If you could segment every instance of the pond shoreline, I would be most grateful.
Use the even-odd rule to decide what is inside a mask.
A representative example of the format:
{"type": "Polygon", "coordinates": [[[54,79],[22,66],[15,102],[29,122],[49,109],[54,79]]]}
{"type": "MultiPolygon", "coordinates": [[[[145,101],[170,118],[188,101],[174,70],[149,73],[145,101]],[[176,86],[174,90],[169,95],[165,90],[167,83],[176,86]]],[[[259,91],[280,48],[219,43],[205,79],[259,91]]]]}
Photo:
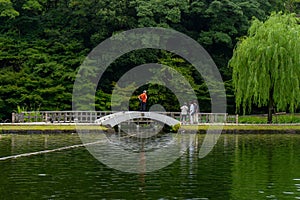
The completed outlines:
{"type": "MultiPolygon", "coordinates": [[[[196,131],[200,134],[205,134],[208,129],[213,130],[222,130],[222,134],[284,134],[300,134],[300,124],[224,124],[226,125],[218,124],[200,124],[198,125],[183,125],[180,130],[189,131],[196,131]]],[[[6,124],[0,124],[0,134],[68,134],[66,133],[72,134],[77,133],[77,130],[92,131],[100,131],[109,132],[111,129],[101,126],[93,124],[80,124],[80,125],[63,123],[59,124],[39,124],[35,123],[11,124],[4,123],[6,124]]]]}

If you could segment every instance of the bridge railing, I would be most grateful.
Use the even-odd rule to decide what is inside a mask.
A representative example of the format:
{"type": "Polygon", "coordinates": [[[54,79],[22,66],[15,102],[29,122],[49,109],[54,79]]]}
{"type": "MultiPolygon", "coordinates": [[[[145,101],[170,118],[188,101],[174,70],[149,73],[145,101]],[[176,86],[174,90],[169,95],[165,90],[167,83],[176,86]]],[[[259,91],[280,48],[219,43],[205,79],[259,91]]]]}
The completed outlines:
{"type": "Polygon", "coordinates": [[[93,112],[89,111],[29,111],[31,112],[13,113],[12,116],[12,122],[15,123],[37,122],[41,122],[62,123],[76,123],[74,122],[83,123],[91,123],[95,121],[97,119],[106,115],[112,114],[114,112],[110,111],[97,111],[93,112]]]}
{"type": "MultiPolygon", "coordinates": [[[[25,123],[36,122],[57,123],[91,123],[95,122],[95,120],[107,115],[114,113],[113,111],[27,111],[29,112],[12,113],[12,123],[25,123]]],[[[198,123],[216,123],[220,122],[233,123],[238,123],[238,116],[234,115],[229,115],[226,113],[198,113],[198,123]]],[[[157,112],[171,117],[180,121],[181,116],[180,112],[157,112]]]]}

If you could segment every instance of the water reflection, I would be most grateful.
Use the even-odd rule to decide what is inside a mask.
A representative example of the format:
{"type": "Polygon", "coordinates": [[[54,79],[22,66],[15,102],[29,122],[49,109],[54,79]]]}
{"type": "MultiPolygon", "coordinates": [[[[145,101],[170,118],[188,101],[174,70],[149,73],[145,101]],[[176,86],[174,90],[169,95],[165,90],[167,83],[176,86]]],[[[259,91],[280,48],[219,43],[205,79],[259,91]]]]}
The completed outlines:
{"type": "Polygon", "coordinates": [[[171,164],[181,156],[191,144],[194,139],[195,141],[195,134],[174,134],[168,133],[150,134],[146,131],[142,132],[140,130],[137,132],[132,132],[129,134],[125,133],[123,134],[117,133],[115,134],[107,133],[105,138],[104,136],[99,134],[95,136],[94,133],[85,133],[80,136],[84,143],[95,141],[104,141],[98,144],[86,146],[93,156],[101,162],[112,168],[125,172],[134,173],[149,172],[161,169],[162,168],[171,164]],[[150,137],[140,137],[141,134],[152,136],[150,137]]]}
{"type": "MultiPolygon", "coordinates": [[[[218,199],[300,199],[300,148],[300,135],[273,135],[222,135],[213,150],[205,158],[200,159],[198,153],[203,141],[204,135],[196,135],[186,153],[172,164],[160,170],[148,173],[144,172],[144,168],[147,164],[147,151],[151,152],[150,147],[154,148],[158,144],[142,143],[138,152],[140,171],[144,173],[134,174],[122,172],[108,167],[94,158],[85,148],[81,147],[53,153],[0,161],[0,189],[1,199],[121,199],[218,199]]],[[[72,145],[80,143],[80,138],[76,135],[2,135],[0,141],[0,157],[13,154],[54,148],[72,145]]],[[[137,150],[135,145],[127,147],[131,150],[137,150]]]]}
{"type": "Polygon", "coordinates": [[[300,141],[298,135],[291,135],[288,134],[284,135],[259,135],[237,136],[234,163],[232,176],[233,180],[232,197],[235,199],[241,197],[246,193],[259,199],[269,198],[270,199],[289,199],[298,197],[300,193],[295,191],[293,180],[300,175],[300,166],[299,154],[300,153],[297,147],[300,141]]]}

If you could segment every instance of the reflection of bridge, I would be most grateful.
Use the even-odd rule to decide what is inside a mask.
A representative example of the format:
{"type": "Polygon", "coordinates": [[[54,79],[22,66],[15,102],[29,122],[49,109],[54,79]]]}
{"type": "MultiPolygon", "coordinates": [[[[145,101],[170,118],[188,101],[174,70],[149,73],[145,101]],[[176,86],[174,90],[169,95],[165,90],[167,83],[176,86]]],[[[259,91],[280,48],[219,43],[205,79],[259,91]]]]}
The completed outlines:
{"type": "Polygon", "coordinates": [[[180,124],[180,121],[166,115],[161,114],[154,112],[140,112],[132,111],[129,111],[125,112],[119,112],[104,116],[94,121],[97,123],[104,126],[108,126],[113,127],[122,123],[123,122],[124,122],[136,119],[140,120],[149,119],[160,122],[172,127],[173,126],[177,125],[175,124],[180,124]]]}

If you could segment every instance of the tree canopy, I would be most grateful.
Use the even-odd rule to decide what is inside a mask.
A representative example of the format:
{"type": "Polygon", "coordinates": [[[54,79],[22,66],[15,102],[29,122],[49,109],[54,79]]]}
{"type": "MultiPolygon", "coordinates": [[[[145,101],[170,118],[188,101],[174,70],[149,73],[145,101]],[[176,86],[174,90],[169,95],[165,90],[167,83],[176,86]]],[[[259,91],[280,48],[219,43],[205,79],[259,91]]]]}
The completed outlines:
{"type": "Polygon", "coordinates": [[[235,49],[233,56],[229,64],[233,69],[233,83],[235,90],[235,94],[237,109],[243,107],[244,114],[247,108],[250,111],[253,104],[257,104],[259,107],[264,106],[268,106],[269,112],[268,122],[272,122],[272,110],[274,106],[279,111],[286,111],[288,108],[292,113],[299,106],[300,100],[300,30],[299,19],[293,14],[274,13],[264,22],[254,19],[250,28],[247,36],[242,38],[235,49]]]}
{"type": "MultiPolygon", "coordinates": [[[[94,47],[115,33],[139,27],[153,26],[168,27],[186,34],[201,44],[213,58],[220,71],[225,82],[229,104],[228,111],[233,113],[235,105],[231,80],[232,69],[227,67],[228,60],[232,57],[232,52],[238,38],[246,34],[253,16],[264,21],[272,11],[286,10],[290,8],[295,13],[299,7],[296,0],[292,0],[288,7],[285,1],[271,0],[189,0],[166,0],[162,1],[150,0],[84,0],[0,0],[0,110],[0,119],[9,119],[12,112],[16,111],[18,107],[27,110],[71,110],[72,101],[72,89],[77,71],[83,60],[94,47]]],[[[98,88],[95,105],[98,110],[110,110],[110,96],[115,82],[127,71],[135,66],[147,63],[161,63],[178,68],[175,69],[184,74],[191,73],[194,77],[190,84],[195,85],[197,95],[200,101],[200,110],[210,112],[210,99],[205,84],[202,79],[191,71],[187,73],[191,67],[188,62],[183,62],[176,56],[153,50],[139,50],[125,55],[115,61],[107,70],[98,88]]],[[[149,98],[152,94],[158,94],[163,88],[150,85],[149,98]]],[[[152,97],[153,104],[168,98],[162,94],[157,99],[152,97]]],[[[167,109],[176,111],[179,106],[168,104],[167,109]]],[[[135,109],[136,102],[132,101],[131,108],[135,109]]],[[[141,91],[136,91],[135,95],[141,91]]]]}

